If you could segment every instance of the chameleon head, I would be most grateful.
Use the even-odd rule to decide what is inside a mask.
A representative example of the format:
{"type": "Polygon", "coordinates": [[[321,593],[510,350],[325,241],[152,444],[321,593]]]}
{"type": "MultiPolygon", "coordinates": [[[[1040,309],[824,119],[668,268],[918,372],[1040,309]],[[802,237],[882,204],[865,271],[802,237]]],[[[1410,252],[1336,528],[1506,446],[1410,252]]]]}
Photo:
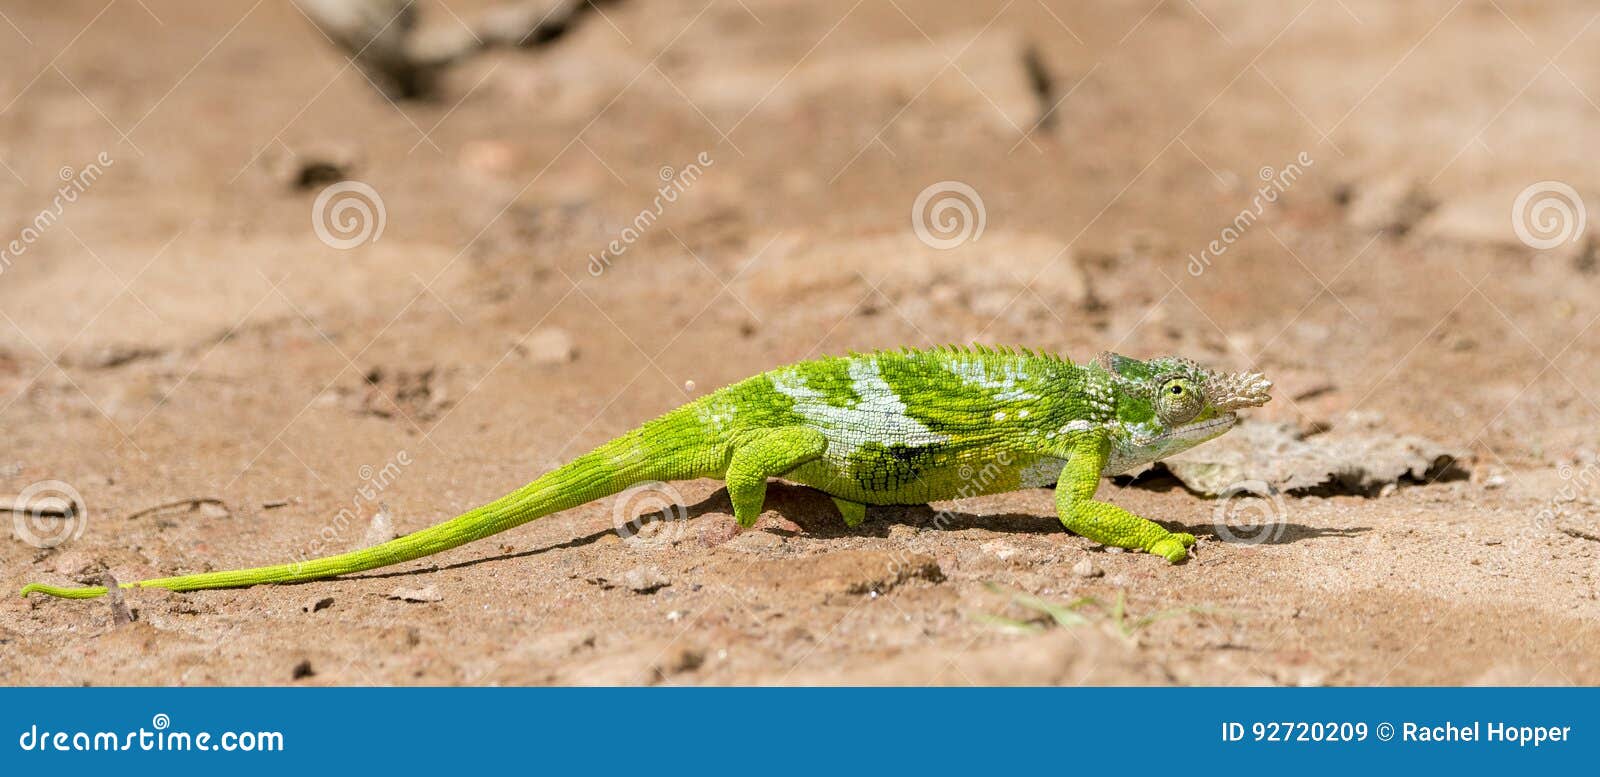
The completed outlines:
{"type": "Polygon", "coordinates": [[[1116,385],[1117,408],[1112,430],[1113,446],[1105,474],[1116,474],[1178,453],[1225,433],[1237,422],[1237,410],[1264,405],[1269,400],[1272,383],[1259,373],[1230,373],[1208,370],[1185,358],[1165,357],[1142,361],[1106,352],[1095,361],[1116,385]]]}

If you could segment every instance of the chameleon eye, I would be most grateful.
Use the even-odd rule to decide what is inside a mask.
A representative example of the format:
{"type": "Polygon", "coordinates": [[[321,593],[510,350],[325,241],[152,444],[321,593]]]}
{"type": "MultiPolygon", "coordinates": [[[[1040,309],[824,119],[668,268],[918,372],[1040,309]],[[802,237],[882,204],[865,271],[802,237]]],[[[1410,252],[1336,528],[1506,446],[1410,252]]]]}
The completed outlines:
{"type": "Polygon", "coordinates": [[[1190,387],[1184,378],[1174,378],[1162,383],[1162,392],[1157,402],[1157,413],[1166,424],[1173,425],[1186,423],[1200,413],[1202,403],[1199,397],[1190,387]]]}

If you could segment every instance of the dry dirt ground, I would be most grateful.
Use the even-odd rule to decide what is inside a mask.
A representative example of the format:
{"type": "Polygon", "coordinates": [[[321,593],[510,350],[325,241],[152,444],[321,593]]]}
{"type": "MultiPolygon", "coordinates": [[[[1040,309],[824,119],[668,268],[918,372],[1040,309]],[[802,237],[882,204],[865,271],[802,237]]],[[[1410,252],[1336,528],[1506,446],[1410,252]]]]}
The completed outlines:
{"type": "MultiPolygon", "coordinates": [[[[538,50],[493,52],[450,69],[431,100],[390,103],[288,3],[68,0],[7,8],[0,29],[0,235],[25,241],[0,270],[0,494],[81,494],[81,515],[20,521],[0,547],[0,587],[223,569],[357,547],[373,532],[414,530],[488,499],[698,393],[782,363],[852,349],[956,342],[1016,343],[1085,359],[1106,348],[1137,356],[1171,353],[1272,375],[1278,399],[1253,416],[1305,428],[1420,435],[1468,452],[1466,476],[1365,494],[1284,494],[1265,542],[1228,541],[1213,501],[1159,477],[1104,486],[1103,497],[1202,537],[1195,560],[1178,567],[1061,532],[1045,489],[920,508],[877,509],[852,532],[819,494],[778,486],[757,529],[735,533],[721,484],[706,481],[594,503],[428,560],[341,580],[234,591],[129,594],[134,622],[118,626],[106,601],[0,598],[0,681],[10,684],[1079,683],[1286,684],[1593,684],[1600,681],[1600,546],[1595,469],[1600,249],[1574,211],[1539,210],[1554,238],[1512,228],[1519,191],[1551,180],[1599,203],[1600,23],[1583,4],[1500,0],[854,2],[754,0],[613,3],[538,50]],[[318,192],[340,177],[368,184],[383,204],[382,235],[341,250],[312,227],[318,192]],[[982,234],[935,249],[913,229],[913,201],[939,181],[961,181],[982,197],[982,234]],[[693,163],[699,176],[634,238],[623,230],[693,163]],[[1235,234],[1225,229],[1293,162],[1300,175],[1235,234]],[[87,170],[93,181],[24,235],[87,170]],[[1190,266],[1212,240],[1227,249],[1194,274],[1190,266]],[[611,240],[623,247],[597,275],[590,265],[611,240]]],[[[484,11],[486,3],[420,1],[422,23],[447,28],[484,11]]]]}

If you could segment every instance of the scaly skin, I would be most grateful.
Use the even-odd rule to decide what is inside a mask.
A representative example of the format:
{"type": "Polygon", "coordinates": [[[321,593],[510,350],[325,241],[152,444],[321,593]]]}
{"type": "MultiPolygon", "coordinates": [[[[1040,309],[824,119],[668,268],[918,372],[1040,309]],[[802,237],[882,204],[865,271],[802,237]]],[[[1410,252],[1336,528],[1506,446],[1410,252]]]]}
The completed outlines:
{"type": "MultiPolygon", "coordinates": [[[[304,562],[123,583],[123,588],[152,587],[181,591],[306,581],[358,572],[428,556],[621,491],[639,483],[707,477],[725,480],[738,523],[751,527],[762,511],[768,478],[781,477],[832,495],[848,526],[857,526],[870,504],[915,504],[1056,484],[1057,513],[1065,528],[1102,544],[1147,551],[1178,564],[1196,539],[1094,498],[1100,479],[1190,448],[1225,432],[1236,420],[1233,410],[1265,404],[1270,383],[1259,375],[1213,373],[1179,357],[1140,361],[1107,353],[1087,365],[1023,350],[947,347],[830,357],[782,367],[718,390],[642,425],[499,499],[439,524],[376,546],[304,562]]],[[[32,583],[21,591],[88,599],[107,593],[104,587],[66,588],[32,583]]]]}

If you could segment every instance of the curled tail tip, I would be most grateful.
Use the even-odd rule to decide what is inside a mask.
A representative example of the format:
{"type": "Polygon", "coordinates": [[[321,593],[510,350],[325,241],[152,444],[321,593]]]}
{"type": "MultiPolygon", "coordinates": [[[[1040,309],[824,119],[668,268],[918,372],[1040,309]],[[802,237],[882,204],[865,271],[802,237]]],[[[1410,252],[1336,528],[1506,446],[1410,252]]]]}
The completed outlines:
{"type": "Polygon", "coordinates": [[[72,588],[53,586],[37,583],[33,583],[24,586],[21,590],[20,595],[26,597],[33,593],[39,593],[59,598],[76,599],[83,599],[94,598],[105,595],[108,590],[104,587],[86,587],[72,588]]]}

